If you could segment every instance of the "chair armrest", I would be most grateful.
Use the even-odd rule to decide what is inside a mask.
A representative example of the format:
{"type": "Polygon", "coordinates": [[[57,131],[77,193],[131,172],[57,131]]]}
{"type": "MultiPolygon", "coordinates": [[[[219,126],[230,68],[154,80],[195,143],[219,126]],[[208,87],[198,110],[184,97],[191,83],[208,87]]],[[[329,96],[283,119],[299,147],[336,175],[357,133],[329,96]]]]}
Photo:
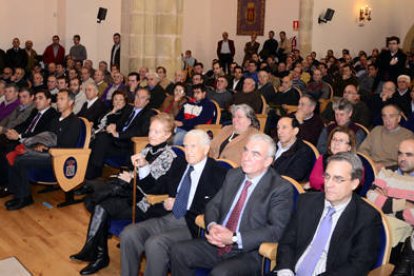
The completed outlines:
{"type": "Polygon", "coordinates": [[[369,276],[387,276],[391,275],[392,272],[394,268],[394,265],[387,263],[375,269],[370,271],[368,275],[369,276]]]}
{"type": "Polygon", "coordinates": [[[204,215],[198,215],[195,220],[196,225],[201,228],[204,229],[205,229],[205,224],[204,215]]]}
{"type": "Polygon", "coordinates": [[[270,259],[271,260],[275,260],[276,258],[276,253],[278,245],[278,243],[268,242],[264,242],[260,245],[259,250],[259,254],[266,258],[270,259]]]}
{"type": "Polygon", "coordinates": [[[164,195],[147,195],[146,200],[147,198],[147,202],[151,205],[154,205],[158,203],[160,203],[164,201],[168,198],[168,195],[166,194],[162,194],[164,195]]]}
{"type": "Polygon", "coordinates": [[[84,149],[72,148],[74,149],[65,149],[53,148],[49,150],[49,154],[52,156],[52,160],[53,168],[55,175],[57,181],[62,190],[66,192],[72,190],[77,186],[84,182],[84,179],[89,158],[91,151],[92,150],[88,148],[84,149]]]}

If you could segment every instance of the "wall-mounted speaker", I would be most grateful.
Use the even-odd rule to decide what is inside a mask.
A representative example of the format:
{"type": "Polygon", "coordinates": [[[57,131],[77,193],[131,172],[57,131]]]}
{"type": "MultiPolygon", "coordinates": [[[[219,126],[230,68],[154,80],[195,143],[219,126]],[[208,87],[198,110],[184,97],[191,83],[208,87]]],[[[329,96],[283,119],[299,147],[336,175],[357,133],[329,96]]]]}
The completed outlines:
{"type": "Polygon", "coordinates": [[[319,24],[324,23],[328,23],[326,22],[331,21],[335,12],[335,10],[328,8],[324,14],[320,15],[319,19],[318,17],[318,22],[319,24]]]}
{"type": "Polygon", "coordinates": [[[97,18],[97,23],[101,23],[101,21],[105,20],[107,12],[107,9],[105,8],[100,7],[98,11],[97,18]]]}

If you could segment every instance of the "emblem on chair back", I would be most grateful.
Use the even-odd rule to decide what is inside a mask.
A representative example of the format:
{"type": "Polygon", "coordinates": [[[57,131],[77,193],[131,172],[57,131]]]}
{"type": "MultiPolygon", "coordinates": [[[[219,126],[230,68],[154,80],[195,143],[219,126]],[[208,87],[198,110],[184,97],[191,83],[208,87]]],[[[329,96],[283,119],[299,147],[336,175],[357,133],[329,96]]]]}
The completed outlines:
{"type": "Polygon", "coordinates": [[[75,158],[71,157],[68,157],[64,163],[63,169],[63,173],[66,178],[69,179],[73,178],[76,174],[77,170],[77,162],[75,158]]]}

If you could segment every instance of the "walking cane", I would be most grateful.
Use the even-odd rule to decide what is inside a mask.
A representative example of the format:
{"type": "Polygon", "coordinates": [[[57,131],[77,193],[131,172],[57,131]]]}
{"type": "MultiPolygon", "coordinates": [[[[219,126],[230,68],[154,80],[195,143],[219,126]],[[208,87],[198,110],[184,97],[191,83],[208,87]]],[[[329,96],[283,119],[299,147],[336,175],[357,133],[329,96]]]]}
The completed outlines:
{"type": "Polygon", "coordinates": [[[134,162],[133,177],[133,199],[132,208],[132,223],[135,224],[136,210],[136,198],[137,180],[137,164],[138,163],[134,162]]]}

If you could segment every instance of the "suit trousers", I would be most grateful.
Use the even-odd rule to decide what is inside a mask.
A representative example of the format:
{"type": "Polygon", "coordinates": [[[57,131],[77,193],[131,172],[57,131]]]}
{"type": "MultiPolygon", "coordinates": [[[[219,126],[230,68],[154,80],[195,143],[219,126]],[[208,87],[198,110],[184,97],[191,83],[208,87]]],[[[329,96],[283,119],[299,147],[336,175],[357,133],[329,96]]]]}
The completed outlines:
{"type": "Polygon", "coordinates": [[[17,157],[13,166],[9,166],[9,181],[8,186],[9,190],[14,194],[16,198],[21,198],[26,197],[31,195],[31,189],[29,179],[29,169],[45,169],[52,168],[51,156],[47,153],[30,152],[30,153],[22,155],[17,157]]]}
{"type": "Polygon", "coordinates": [[[215,276],[238,275],[244,275],[248,276],[255,275],[260,275],[261,259],[257,251],[253,251],[247,253],[237,249],[233,249],[229,253],[222,256],[218,256],[218,248],[212,245],[204,239],[198,239],[194,240],[188,241],[174,245],[171,254],[172,276],[187,275],[194,275],[194,269],[199,268],[211,269],[209,275],[215,276]]]}
{"type": "Polygon", "coordinates": [[[145,274],[149,276],[163,276],[167,275],[171,248],[174,243],[192,239],[192,236],[188,228],[184,218],[176,219],[172,213],[160,218],[156,218],[132,225],[127,226],[120,235],[121,241],[121,275],[126,276],[134,276],[138,275],[141,255],[145,251],[147,260],[145,274]]]}

